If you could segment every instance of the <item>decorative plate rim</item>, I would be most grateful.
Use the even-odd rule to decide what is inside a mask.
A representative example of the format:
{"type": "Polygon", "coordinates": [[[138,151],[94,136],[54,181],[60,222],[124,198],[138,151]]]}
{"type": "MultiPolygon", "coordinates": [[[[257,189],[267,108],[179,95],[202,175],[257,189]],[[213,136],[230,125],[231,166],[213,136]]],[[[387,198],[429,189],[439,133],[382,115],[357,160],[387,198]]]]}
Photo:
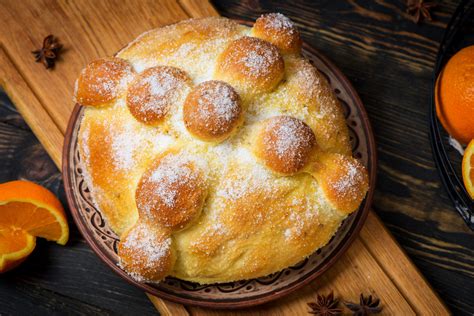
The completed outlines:
{"type": "MultiPolygon", "coordinates": [[[[327,66],[342,85],[345,91],[355,104],[367,139],[369,156],[369,180],[370,186],[366,197],[355,214],[356,218],[343,237],[343,241],[332,251],[330,256],[323,261],[320,268],[310,274],[304,279],[297,279],[288,285],[280,291],[255,295],[242,299],[212,301],[208,299],[198,300],[194,298],[184,297],[163,289],[151,288],[148,284],[135,281],[130,276],[107,257],[100,248],[97,241],[88,231],[79,213],[78,206],[74,197],[74,188],[71,182],[71,171],[70,156],[73,144],[71,140],[81,109],[81,105],[76,104],[71,114],[65,135],[62,156],[62,175],[68,204],[75,223],[84,238],[100,259],[115,272],[128,282],[153,295],[181,304],[215,308],[241,308],[255,306],[278,299],[310,283],[329,269],[346,251],[358,235],[368,215],[373,198],[375,188],[377,160],[376,145],[372,128],[367,113],[359,96],[349,81],[335,65],[310,45],[303,43],[303,50],[308,51],[315,55],[327,66]]],[[[241,24],[250,24],[246,21],[237,20],[241,24]]]]}

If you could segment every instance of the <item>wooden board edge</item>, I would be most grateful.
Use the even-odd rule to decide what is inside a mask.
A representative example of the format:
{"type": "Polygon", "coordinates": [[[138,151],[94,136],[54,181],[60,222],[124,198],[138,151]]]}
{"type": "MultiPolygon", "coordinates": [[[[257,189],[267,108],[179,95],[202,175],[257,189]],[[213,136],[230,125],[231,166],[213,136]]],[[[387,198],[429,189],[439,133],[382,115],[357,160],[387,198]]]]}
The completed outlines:
{"type": "Polygon", "coordinates": [[[0,63],[3,67],[0,67],[0,84],[15,105],[19,112],[25,120],[56,165],[61,171],[61,165],[62,147],[64,136],[45,108],[18,69],[8,54],[3,45],[0,45],[0,63]]]}
{"type": "Polygon", "coordinates": [[[400,292],[411,305],[417,314],[423,314],[429,311],[435,315],[450,315],[451,313],[445,304],[411,260],[373,210],[371,210],[364,226],[360,232],[359,237],[374,258],[397,287],[400,292]],[[395,273],[403,270],[404,273],[395,273]]]}
{"type": "Polygon", "coordinates": [[[168,301],[157,297],[147,293],[146,294],[152,303],[155,307],[160,313],[161,315],[180,316],[186,316],[190,315],[184,305],[179,304],[168,301]]]}

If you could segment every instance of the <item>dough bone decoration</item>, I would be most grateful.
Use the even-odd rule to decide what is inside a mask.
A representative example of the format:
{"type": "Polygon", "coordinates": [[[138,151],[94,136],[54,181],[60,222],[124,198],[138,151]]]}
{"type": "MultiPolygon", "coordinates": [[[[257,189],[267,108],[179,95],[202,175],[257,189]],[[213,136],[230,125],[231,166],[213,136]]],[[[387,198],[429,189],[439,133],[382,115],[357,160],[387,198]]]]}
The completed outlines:
{"type": "Polygon", "coordinates": [[[34,250],[36,243],[36,237],[40,237],[57,243],[61,245],[65,245],[69,237],[69,230],[64,210],[59,200],[50,191],[39,185],[32,182],[18,180],[0,184],[0,273],[8,271],[22,263],[34,250]]]}
{"type": "Polygon", "coordinates": [[[462,166],[462,174],[464,183],[467,191],[471,198],[474,199],[474,174],[472,153],[474,134],[474,45],[463,48],[451,57],[438,76],[435,88],[435,102],[437,115],[444,128],[451,136],[463,145],[471,144],[465,150],[462,166]]]}
{"type": "Polygon", "coordinates": [[[300,33],[288,18],[278,13],[261,16],[252,28],[228,19],[216,17],[188,20],[144,33],[114,56],[93,61],[81,72],[76,84],[75,99],[84,109],[78,139],[80,155],[86,182],[97,206],[114,232],[119,236],[118,253],[120,267],[138,282],[158,282],[168,276],[203,284],[227,282],[264,276],[296,264],[327,243],[347,216],[358,209],[369,187],[368,174],[362,163],[352,157],[349,135],[341,107],[325,78],[301,54],[300,33]]]}

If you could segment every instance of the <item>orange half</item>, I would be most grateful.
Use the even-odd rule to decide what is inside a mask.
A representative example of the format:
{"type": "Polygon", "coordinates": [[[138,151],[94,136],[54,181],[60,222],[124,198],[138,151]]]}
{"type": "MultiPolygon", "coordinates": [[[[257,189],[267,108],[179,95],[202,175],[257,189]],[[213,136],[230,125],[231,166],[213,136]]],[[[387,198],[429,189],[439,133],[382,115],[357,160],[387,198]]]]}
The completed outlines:
{"type": "Polygon", "coordinates": [[[41,186],[31,182],[25,181],[13,181],[0,184],[0,272],[6,271],[14,267],[23,261],[33,250],[35,246],[35,238],[40,237],[55,241],[59,244],[63,245],[67,242],[69,235],[69,230],[64,210],[60,202],[53,193],[41,186]]]}

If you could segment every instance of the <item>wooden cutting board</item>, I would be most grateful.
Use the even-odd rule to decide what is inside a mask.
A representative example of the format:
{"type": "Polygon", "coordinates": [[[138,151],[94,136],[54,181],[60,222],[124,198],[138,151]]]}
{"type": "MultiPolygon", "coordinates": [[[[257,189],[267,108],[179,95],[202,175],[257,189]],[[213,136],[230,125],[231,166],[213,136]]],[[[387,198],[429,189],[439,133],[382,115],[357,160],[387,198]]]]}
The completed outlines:
{"type": "MultiPolygon", "coordinates": [[[[218,14],[208,1],[190,0],[164,0],[122,1],[116,0],[82,1],[25,0],[21,1],[0,0],[0,82],[27,122],[59,168],[61,163],[61,153],[64,135],[69,116],[73,108],[72,96],[74,83],[81,69],[90,61],[96,58],[113,54],[144,31],[192,17],[201,17],[218,14]],[[51,33],[59,38],[64,45],[64,51],[54,71],[48,71],[40,64],[34,62],[31,51],[41,46],[43,38],[51,33]]],[[[268,313],[287,314],[306,314],[308,310],[306,303],[315,299],[317,293],[326,294],[332,291],[338,296],[350,301],[358,301],[359,293],[372,294],[381,299],[384,313],[401,315],[420,314],[444,315],[449,313],[446,307],[396,242],[376,215],[371,212],[359,236],[348,250],[334,266],[319,279],[279,301],[247,310],[235,311],[220,311],[179,305],[149,295],[152,302],[163,315],[192,315],[251,314],[259,315],[268,313]]]]}

